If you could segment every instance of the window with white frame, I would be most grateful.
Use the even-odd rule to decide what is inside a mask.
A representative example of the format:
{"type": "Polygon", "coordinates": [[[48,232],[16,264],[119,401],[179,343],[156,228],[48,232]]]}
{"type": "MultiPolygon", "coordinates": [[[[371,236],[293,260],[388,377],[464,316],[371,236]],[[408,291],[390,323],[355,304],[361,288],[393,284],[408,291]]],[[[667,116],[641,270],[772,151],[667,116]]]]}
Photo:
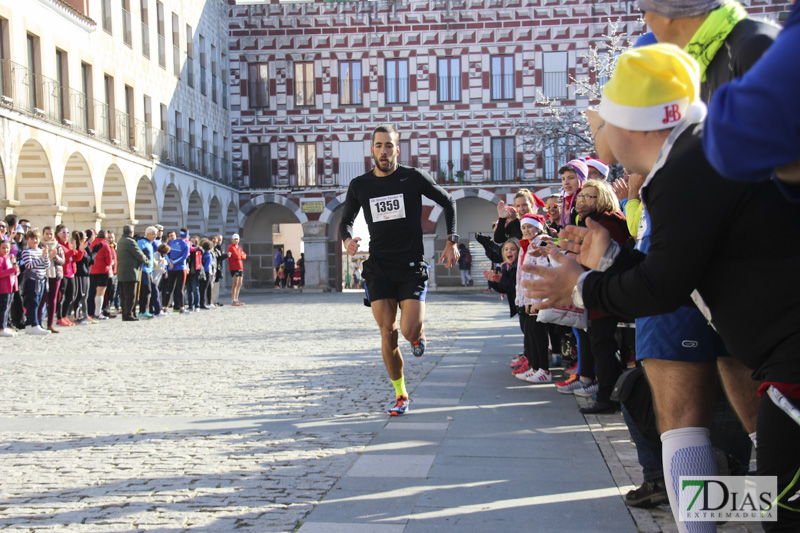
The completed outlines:
{"type": "Polygon", "coordinates": [[[314,66],[314,62],[299,62],[295,64],[295,106],[313,106],[315,103],[315,87],[314,66]]]}
{"type": "Polygon", "coordinates": [[[514,57],[509,55],[503,56],[491,56],[491,96],[492,100],[510,100],[514,98],[514,79],[515,75],[514,68],[514,57]]]}
{"type": "Polygon", "coordinates": [[[439,181],[454,181],[459,178],[462,170],[461,166],[462,146],[461,139],[440,139],[438,142],[438,150],[439,158],[437,171],[439,175],[439,181]]]}
{"type": "Polygon", "coordinates": [[[339,88],[340,104],[347,105],[362,104],[362,92],[361,61],[339,61],[339,88]]]}
{"type": "Polygon", "coordinates": [[[316,153],[316,147],[315,143],[296,143],[296,150],[297,172],[297,186],[315,186],[317,174],[316,153]]]}
{"type": "Polygon", "coordinates": [[[547,52],[543,54],[543,62],[542,66],[543,76],[543,93],[545,97],[562,99],[568,97],[568,81],[567,58],[567,52],[547,52]]]}
{"type": "Polygon", "coordinates": [[[385,73],[385,95],[387,104],[408,103],[409,99],[409,68],[407,59],[387,59],[385,73]]]}
{"type": "Polygon", "coordinates": [[[461,79],[460,58],[438,58],[438,100],[441,102],[456,102],[461,101],[461,79]]]}
{"type": "Polygon", "coordinates": [[[515,176],[515,139],[512,137],[497,137],[491,139],[491,149],[492,167],[491,180],[504,182],[513,180],[515,176]]]}
{"type": "Polygon", "coordinates": [[[248,65],[248,99],[250,108],[263,108],[268,107],[269,101],[269,83],[268,64],[264,63],[252,63],[248,65]]]}

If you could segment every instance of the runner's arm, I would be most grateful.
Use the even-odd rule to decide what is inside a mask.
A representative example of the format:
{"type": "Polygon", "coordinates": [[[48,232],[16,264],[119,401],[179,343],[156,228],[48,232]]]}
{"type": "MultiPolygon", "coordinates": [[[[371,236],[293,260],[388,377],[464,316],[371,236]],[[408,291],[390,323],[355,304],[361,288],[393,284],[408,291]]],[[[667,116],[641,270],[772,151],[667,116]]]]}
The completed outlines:
{"type": "Polygon", "coordinates": [[[448,235],[452,235],[457,233],[456,228],[456,202],[454,198],[446,192],[443,188],[436,184],[427,172],[419,170],[423,180],[422,194],[442,207],[444,211],[447,230],[448,235]]]}
{"type": "Polygon", "coordinates": [[[353,183],[351,181],[346,197],[342,217],[339,228],[340,237],[343,243],[352,238],[353,224],[361,207],[353,187],[353,183]]]}

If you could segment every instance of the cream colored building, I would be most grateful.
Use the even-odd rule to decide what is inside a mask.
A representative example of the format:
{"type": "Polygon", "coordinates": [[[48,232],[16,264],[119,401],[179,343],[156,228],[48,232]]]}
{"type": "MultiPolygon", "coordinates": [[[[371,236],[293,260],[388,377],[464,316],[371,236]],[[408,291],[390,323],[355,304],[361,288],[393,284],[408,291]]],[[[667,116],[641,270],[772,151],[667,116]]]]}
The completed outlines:
{"type": "Polygon", "coordinates": [[[15,213],[40,227],[64,222],[72,229],[101,228],[118,230],[128,222],[140,229],[157,222],[172,230],[186,225],[194,234],[233,233],[240,229],[238,193],[234,187],[230,162],[230,128],[227,79],[227,17],[225,0],[0,0],[0,90],[0,214],[15,213]]]}

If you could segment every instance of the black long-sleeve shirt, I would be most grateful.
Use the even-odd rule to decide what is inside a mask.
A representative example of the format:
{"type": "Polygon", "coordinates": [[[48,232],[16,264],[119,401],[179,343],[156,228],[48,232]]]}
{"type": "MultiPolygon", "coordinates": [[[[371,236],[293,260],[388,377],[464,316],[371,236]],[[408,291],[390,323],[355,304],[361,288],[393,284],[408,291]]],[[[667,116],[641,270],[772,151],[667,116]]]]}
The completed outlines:
{"type": "Polygon", "coordinates": [[[396,170],[388,176],[378,177],[371,171],[354,179],[349,185],[340,226],[340,236],[343,242],[352,237],[353,224],[360,209],[363,209],[370,236],[370,258],[382,263],[397,264],[417,263],[423,261],[422,221],[422,195],[443,207],[448,234],[456,234],[456,201],[425,172],[414,168],[399,166],[396,170]]]}
{"type": "Polygon", "coordinates": [[[796,246],[797,230],[800,226],[800,211],[783,198],[773,181],[751,184],[731,182],[716,173],[704,156],[701,143],[702,127],[697,125],[679,136],[664,165],[643,188],[642,195],[650,217],[651,241],[648,253],[622,249],[609,270],[589,274],[583,282],[582,295],[586,308],[597,308],[616,315],[640,317],[670,312],[687,303],[689,295],[696,289],[708,307],[712,321],[731,354],[755,371],[754,376],[761,380],[800,384],[800,247],[796,246]],[[770,217],[769,230],[754,221],[765,213],[770,217]]]}

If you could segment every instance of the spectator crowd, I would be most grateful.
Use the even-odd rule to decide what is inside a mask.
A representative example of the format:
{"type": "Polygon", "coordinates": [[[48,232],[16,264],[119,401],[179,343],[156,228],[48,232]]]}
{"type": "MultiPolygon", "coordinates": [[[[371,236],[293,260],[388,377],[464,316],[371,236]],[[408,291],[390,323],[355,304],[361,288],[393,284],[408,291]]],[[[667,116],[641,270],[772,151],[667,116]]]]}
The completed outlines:
{"type": "Polygon", "coordinates": [[[0,221],[0,336],[11,337],[22,331],[34,335],[58,334],[61,327],[84,326],[119,317],[125,322],[164,317],[171,307],[174,314],[186,314],[211,310],[222,305],[218,300],[226,260],[232,281],[232,306],[244,305],[239,298],[247,255],[239,244],[239,234],[233,234],[227,246],[221,233],[204,239],[191,235],[186,228],[165,233],[161,225],[147,227],[142,235],[133,235],[133,226],[125,226],[120,237],[107,230],[71,231],[64,223],[54,227],[32,228],[29,221],[12,214],[0,221]]]}
{"type": "Polygon", "coordinates": [[[599,415],[621,410],[642,466],[644,482],[625,497],[630,506],[670,505],[679,532],[714,532],[716,519],[681,518],[682,478],[753,475],[777,481],[777,492],[753,509],[765,531],[800,532],[800,455],[795,444],[800,438],[800,360],[800,287],[796,275],[800,263],[792,239],[800,222],[800,106],[794,93],[799,81],[800,2],[795,2],[783,28],[751,19],[741,5],[732,0],[637,0],[651,31],[619,57],[613,77],[606,83],[599,108],[587,110],[597,157],[624,168],[625,177],[611,181],[607,164],[587,156],[574,159],[559,169],[562,192],[543,201],[522,188],[509,207],[500,202],[493,238],[479,237],[488,257],[502,266],[483,273],[491,288],[507,296],[510,315],[519,317],[524,352],[511,360],[512,376],[530,383],[551,383],[550,364],[562,357],[568,378],[553,385],[557,392],[595,399],[580,412],[599,415]],[[763,210],[772,214],[768,239],[747,216],[763,210]],[[687,202],[704,202],[700,217],[692,219],[687,202]],[[617,331],[635,320],[635,341],[617,331]],[[577,363],[571,360],[570,337],[575,337],[577,363]],[[755,472],[749,467],[755,450],[755,472]]]}

